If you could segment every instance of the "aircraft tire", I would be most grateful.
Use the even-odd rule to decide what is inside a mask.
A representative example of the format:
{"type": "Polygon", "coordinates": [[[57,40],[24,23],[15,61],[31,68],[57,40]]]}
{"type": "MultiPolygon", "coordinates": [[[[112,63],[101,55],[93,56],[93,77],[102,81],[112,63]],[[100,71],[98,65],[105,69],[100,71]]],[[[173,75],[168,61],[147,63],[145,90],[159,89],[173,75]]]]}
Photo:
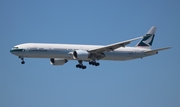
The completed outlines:
{"type": "Polygon", "coordinates": [[[21,64],[25,64],[25,61],[22,61],[21,64]]]}
{"type": "Polygon", "coordinates": [[[82,69],[86,69],[87,67],[86,66],[82,66],[82,69]]]}

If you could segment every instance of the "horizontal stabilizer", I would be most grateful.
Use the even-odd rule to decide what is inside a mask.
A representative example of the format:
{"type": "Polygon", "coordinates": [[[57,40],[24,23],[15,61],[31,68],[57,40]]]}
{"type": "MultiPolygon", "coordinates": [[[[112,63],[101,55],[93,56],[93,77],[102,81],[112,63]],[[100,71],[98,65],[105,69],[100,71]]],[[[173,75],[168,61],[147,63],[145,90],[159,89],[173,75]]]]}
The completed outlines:
{"type": "Polygon", "coordinates": [[[147,54],[149,54],[157,52],[163,50],[170,49],[172,47],[167,47],[165,48],[161,48],[148,51],[144,52],[147,54]]]}

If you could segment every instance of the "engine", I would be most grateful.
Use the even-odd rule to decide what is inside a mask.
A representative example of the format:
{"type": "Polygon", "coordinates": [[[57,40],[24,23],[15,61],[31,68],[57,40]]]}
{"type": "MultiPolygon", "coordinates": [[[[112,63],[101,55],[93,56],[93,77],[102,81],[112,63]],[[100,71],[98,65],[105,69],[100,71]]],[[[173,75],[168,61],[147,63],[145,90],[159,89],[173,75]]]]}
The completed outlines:
{"type": "Polygon", "coordinates": [[[50,64],[55,65],[62,65],[68,62],[68,60],[60,58],[51,58],[50,60],[50,64]]]}
{"type": "Polygon", "coordinates": [[[84,50],[75,50],[72,55],[73,55],[73,58],[76,59],[84,60],[88,60],[89,58],[90,53],[84,50]]]}

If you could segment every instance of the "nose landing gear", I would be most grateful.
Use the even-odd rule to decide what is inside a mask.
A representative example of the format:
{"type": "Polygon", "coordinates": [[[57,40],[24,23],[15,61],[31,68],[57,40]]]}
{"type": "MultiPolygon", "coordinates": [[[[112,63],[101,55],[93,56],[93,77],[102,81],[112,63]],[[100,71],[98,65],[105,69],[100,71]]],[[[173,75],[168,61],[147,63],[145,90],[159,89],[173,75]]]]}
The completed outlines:
{"type": "Polygon", "coordinates": [[[20,57],[19,57],[22,61],[21,60],[21,64],[25,64],[24,58],[20,57]]]}

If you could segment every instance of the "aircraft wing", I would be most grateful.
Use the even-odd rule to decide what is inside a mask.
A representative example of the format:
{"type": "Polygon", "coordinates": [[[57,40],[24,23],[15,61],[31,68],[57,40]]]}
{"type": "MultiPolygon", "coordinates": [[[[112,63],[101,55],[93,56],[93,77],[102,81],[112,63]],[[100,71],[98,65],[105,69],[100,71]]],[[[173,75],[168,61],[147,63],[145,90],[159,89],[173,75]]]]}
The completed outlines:
{"type": "Polygon", "coordinates": [[[142,38],[144,36],[140,37],[128,40],[116,43],[104,46],[103,46],[99,48],[89,49],[88,52],[93,53],[99,53],[104,52],[107,51],[105,52],[113,51],[118,48],[120,47],[124,47],[129,44],[130,44],[130,42],[137,40],[142,38]]]}
{"type": "Polygon", "coordinates": [[[147,54],[149,54],[157,52],[163,50],[170,49],[172,47],[167,47],[165,48],[161,48],[148,51],[144,52],[147,54]]]}

